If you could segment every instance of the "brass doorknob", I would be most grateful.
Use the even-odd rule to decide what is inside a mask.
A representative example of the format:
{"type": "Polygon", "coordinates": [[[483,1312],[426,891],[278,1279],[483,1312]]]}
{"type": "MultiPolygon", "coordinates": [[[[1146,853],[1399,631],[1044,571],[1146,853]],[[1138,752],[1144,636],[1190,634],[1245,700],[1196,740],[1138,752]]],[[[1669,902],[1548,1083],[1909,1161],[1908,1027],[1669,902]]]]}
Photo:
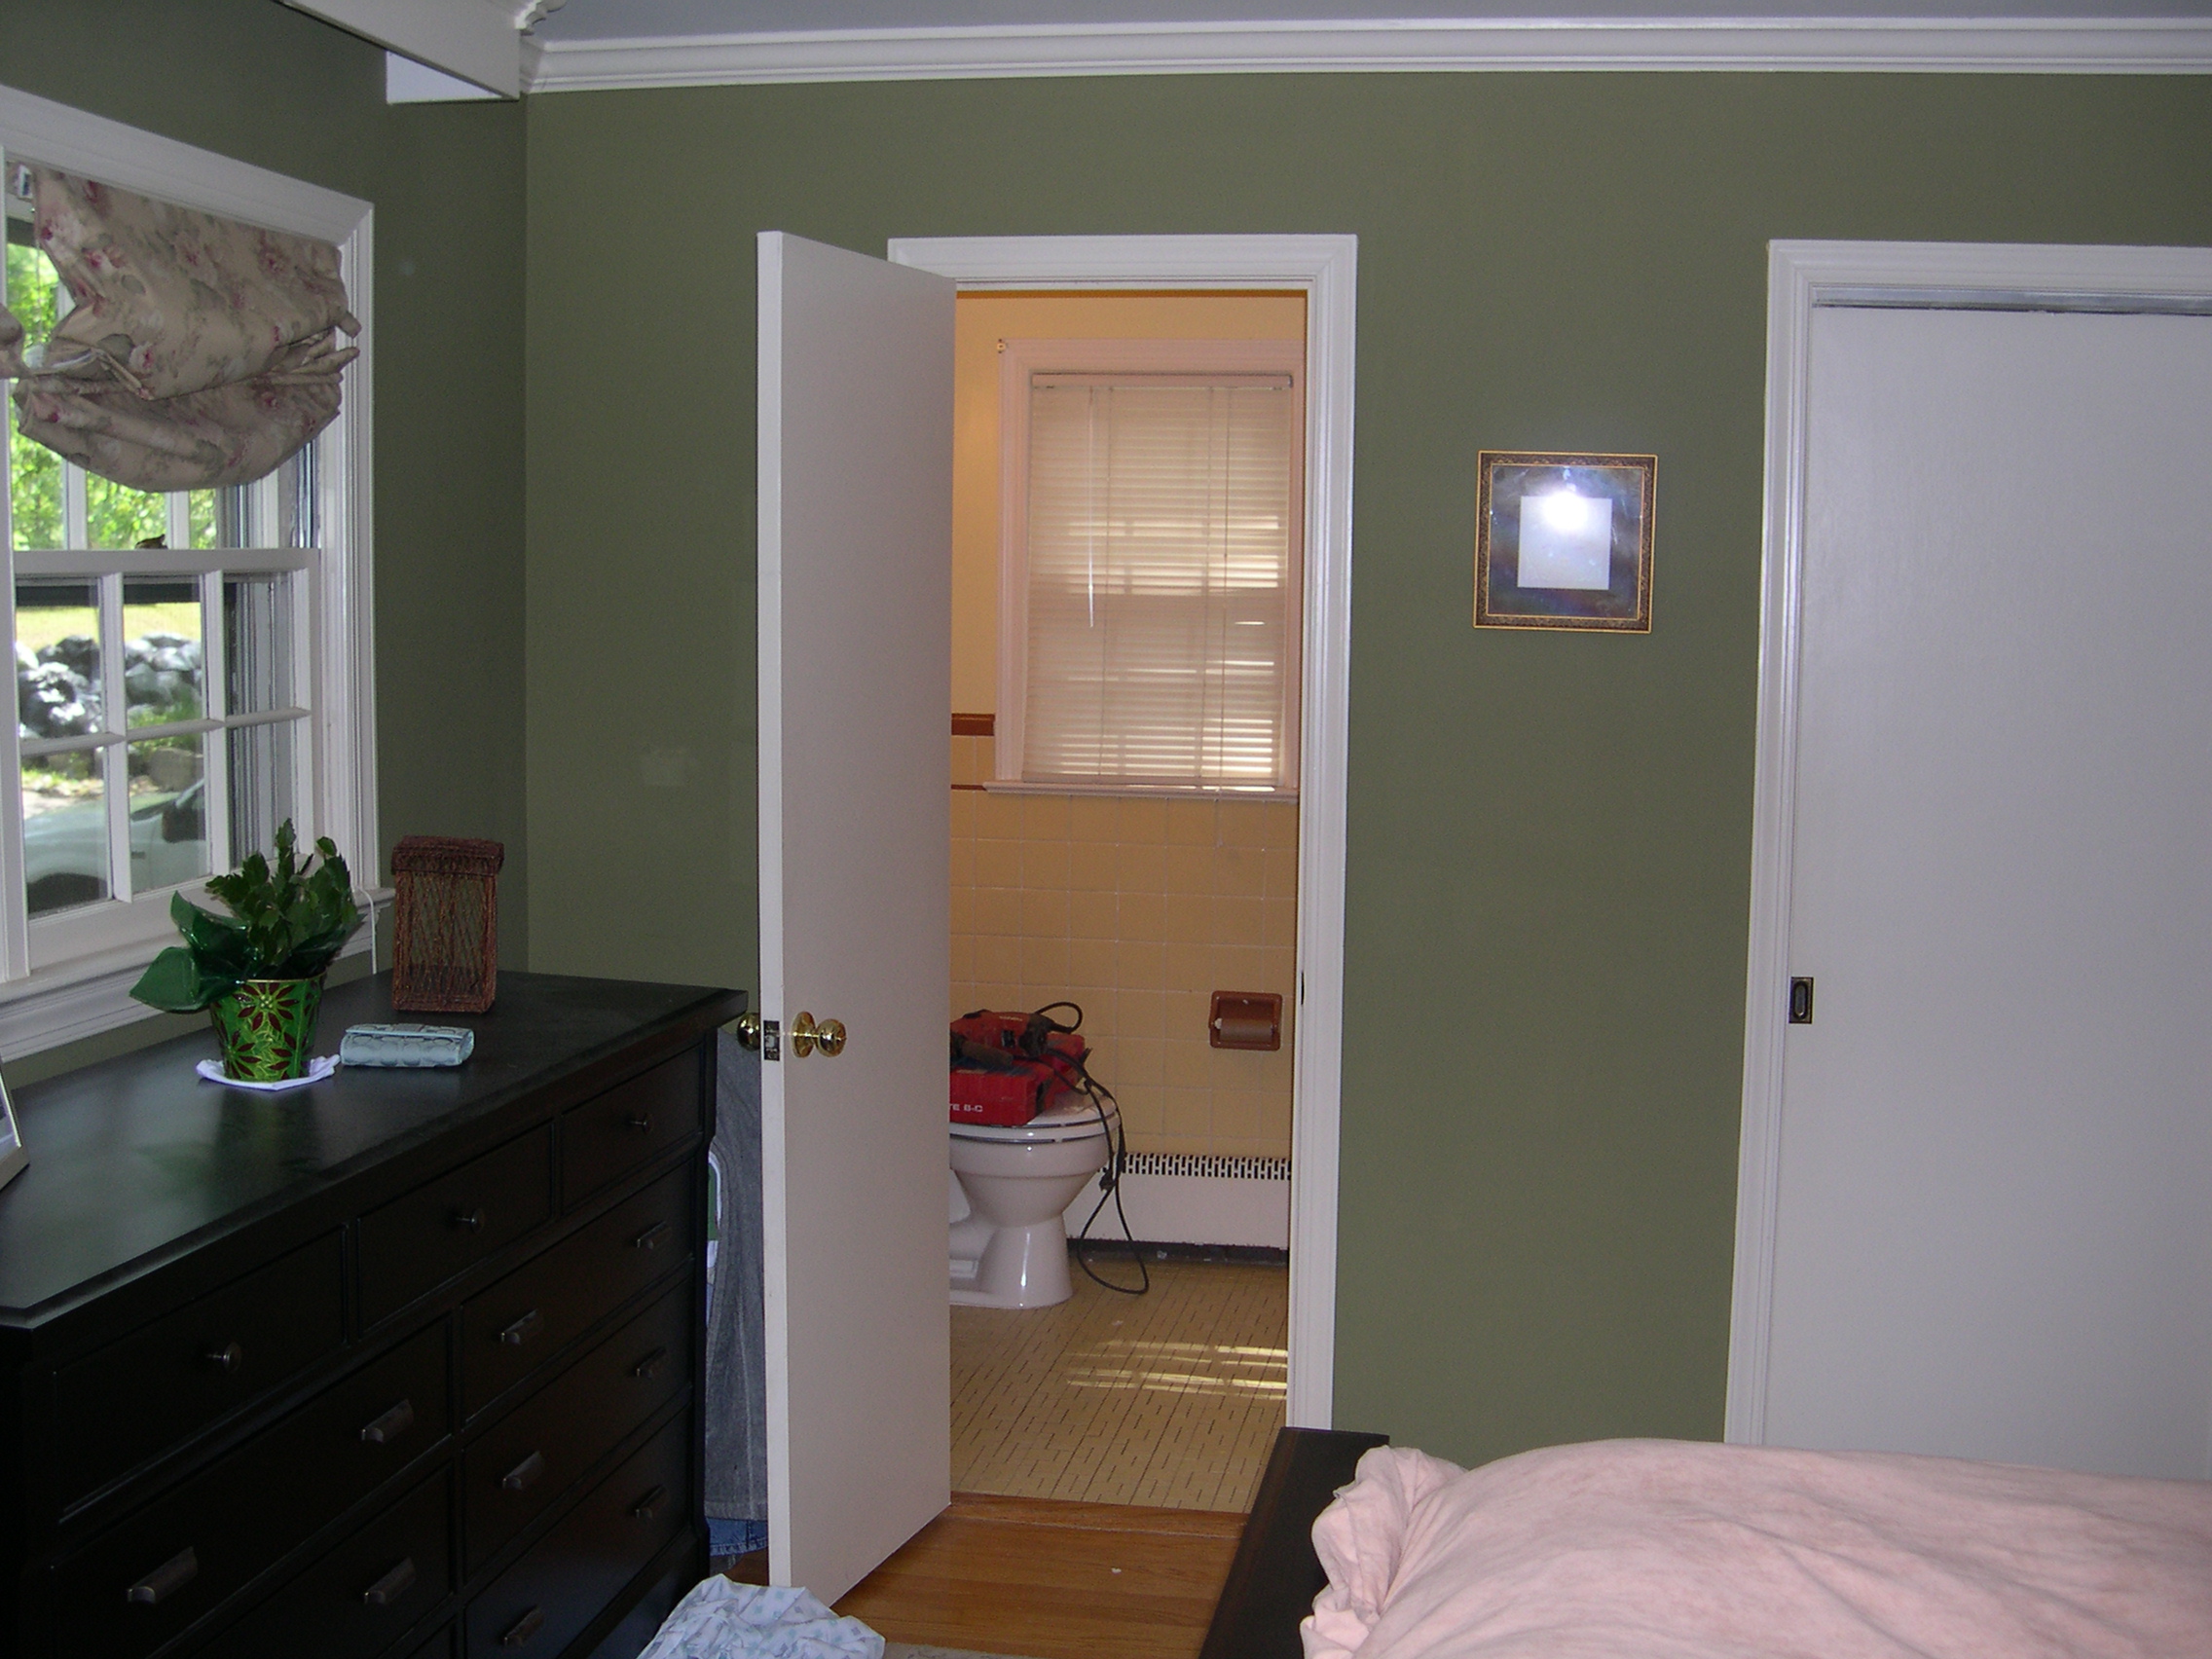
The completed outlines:
{"type": "Polygon", "coordinates": [[[735,1036],[741,1047],[749,1051],[759,1051],[761,1039],[761,1019],[757,1013],[749,1012],[740,1015],[735,1022],[735,1036]]]}
{"type": "Polygon", "coordinates": [[[818,1047],[825,1057],[835,1057],[845,1047],[847,1033],[844,1024],[835,1018],[826,1018],[817,1023],[810,1013],[802,1011],[793,1022],[790,1029],[791,1045],[794,1057],[804,1057],[818,1047]]]}

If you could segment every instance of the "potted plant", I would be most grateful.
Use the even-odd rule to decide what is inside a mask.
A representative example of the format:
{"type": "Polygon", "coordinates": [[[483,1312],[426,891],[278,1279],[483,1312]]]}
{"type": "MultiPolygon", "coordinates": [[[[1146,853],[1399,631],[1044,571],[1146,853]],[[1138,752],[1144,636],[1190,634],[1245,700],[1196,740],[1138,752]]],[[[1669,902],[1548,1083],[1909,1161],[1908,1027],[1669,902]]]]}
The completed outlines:
{"type": "Polygon", "coordinates": [[[270,1082],[301,1077],[312,1047],[326,970],[362,921],[345,863],[328,837],[319,839],[305,861],[295,861],[295,829],[288,819],[276,832],[275,866],[257,851],[234,873],[209,879],[207,889],[233,912],[225,918],[172,896],[170,914],[185,941],[159,954],[130,994],[153,1007],[177,1014],[208,1009],[220,1039],[225,1075],[240,1081],[270,1082]]]}

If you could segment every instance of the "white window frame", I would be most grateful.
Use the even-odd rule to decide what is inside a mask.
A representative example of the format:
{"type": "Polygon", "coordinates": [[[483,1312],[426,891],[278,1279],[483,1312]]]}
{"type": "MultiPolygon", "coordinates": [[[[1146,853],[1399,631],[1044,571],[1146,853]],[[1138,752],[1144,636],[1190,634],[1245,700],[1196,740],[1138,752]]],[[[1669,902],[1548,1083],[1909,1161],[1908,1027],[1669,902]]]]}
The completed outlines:
{"type": "MultiPolygon", "coordinates": [[[[177,204],[335,243],[350,309],[361,323],[356,360],[344,371],[342,411],[320,436],[316,480],[320,549],[286,552],[172,549],[132,553],[128,569],[154,574],[293,569],[297,661],[307,738],[296,795],[304,836],[328,835],[350,864],[362,899],[379,901],[373,633],[373,205],[365,202],[0,85],[0,153],[26,158],[177,204]]],[[[128,995],[146,963],[175,938],[165,905],[117,900],[30,923],[23,885],[20,726],[9,719],[0,787],[0,1055],[22,1055],[136,1021],[149,1012],[128,995]]],[[[15,560],[10,492],[0,490],[0,542],[11,564],[0,592],[0,625],[13,640],[15,560]]],[[[23,574],[62,572],[73,558],[112,564],[108,554],[26,553],[23,574]]],[[[348,946],[349,957],[373,949],[366,928],[348,946]]],[[[204,884],[187,884],[186,897],[206,901],[204,884]]]]}
{"type": "Polygon", "coordinates": [[[1107,339],[1009,339],[1002,344],[1000,388],[1000,610],[997,711],[994,723],[994,775],[986,787],[1001,792],[1296,801],[1301,743],[1305,513],[1307,350],[1304,340],[1107,339]],[[1229,789],[1121,782],[1031,781],[1024,776],[1026,694],[1028,671],[1028,487],[1032,384],[1037,373],[1194,377],[1289,376],[1296,403],[1298,426],[1292,435],[1288,494],[1291,571],[1286,595],[1284,685],[1280,713],[1288,765],[1276,787],[1229,789]]]}

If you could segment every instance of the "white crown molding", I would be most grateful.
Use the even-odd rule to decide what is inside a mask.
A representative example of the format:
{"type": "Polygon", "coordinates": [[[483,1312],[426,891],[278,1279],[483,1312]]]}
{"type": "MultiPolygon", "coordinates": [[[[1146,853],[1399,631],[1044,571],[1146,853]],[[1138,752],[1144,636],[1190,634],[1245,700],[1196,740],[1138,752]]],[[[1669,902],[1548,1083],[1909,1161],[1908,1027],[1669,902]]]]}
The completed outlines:
{"type": "Polygon", "coordinates": [[[531,27],[562,0],[540,5],[525,0],[284,0],[285,4],[427,66],[509,99],[522,92],[524,77],[521,30],[531,27]]]}
{"type": "Polygon", "coordinates": [[[1540,19],[1016,25],[840,30],[545,42],[527,90],[542,92],[794,82],[1250,72],[1579,70],[1828,71],[2198,74],[2212,72],[2212,21],[2194,19],[1540,19]]]}

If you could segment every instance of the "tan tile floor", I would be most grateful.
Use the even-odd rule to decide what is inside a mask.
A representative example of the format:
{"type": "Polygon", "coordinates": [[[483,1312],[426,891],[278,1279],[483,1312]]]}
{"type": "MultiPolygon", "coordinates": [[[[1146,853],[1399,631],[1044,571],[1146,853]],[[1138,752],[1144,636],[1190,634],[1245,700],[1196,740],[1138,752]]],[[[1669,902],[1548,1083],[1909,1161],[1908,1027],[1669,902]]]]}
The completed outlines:
{"type": "MultiPolygon", "coordinates": [[[[1014,1310],[952,1308],[952,1482],[954,1492],[1173,1508],[1247,1511],[1284,1412],[1288,1271],[1281,1267],[1153,1260],[1151,1293],[1141,1297],[1114,1295],[1075,1272],[1075,1298],[1052,1309],[1014,1310]]],[[[1128,1259],[1102,1253],[1093,1263],[1117,1283],[1135,1281],[1128,1259]]]]}

